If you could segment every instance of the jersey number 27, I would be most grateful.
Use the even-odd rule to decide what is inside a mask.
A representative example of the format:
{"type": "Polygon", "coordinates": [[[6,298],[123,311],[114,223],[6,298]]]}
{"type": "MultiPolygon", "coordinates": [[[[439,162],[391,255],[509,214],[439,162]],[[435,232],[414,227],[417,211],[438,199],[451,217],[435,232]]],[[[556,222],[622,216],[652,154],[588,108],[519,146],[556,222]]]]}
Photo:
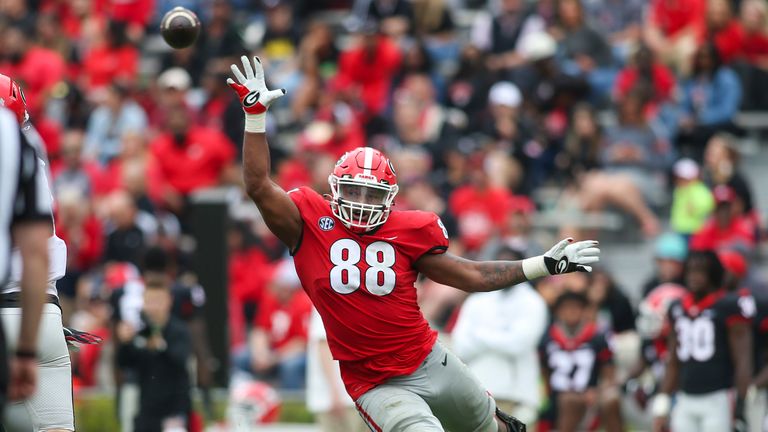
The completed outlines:
{"type": "Polygon", "coordinates": [[[368,266],[365,272],[365,287],[371,294],[383,296],[391,293],[396,285],[396,274],[392,267],[395,265],[395,250],[391,244],[381,241],[373,242],[363,250],[357,242],[351,239],[340,239],[333,243],[330,249],[330,259],[334,266],[330,272],[330,286],[337,292],[341,294],[349,294],[359,289],[362,283],[361,270],[358,265],[363,258],[368,266]]]}

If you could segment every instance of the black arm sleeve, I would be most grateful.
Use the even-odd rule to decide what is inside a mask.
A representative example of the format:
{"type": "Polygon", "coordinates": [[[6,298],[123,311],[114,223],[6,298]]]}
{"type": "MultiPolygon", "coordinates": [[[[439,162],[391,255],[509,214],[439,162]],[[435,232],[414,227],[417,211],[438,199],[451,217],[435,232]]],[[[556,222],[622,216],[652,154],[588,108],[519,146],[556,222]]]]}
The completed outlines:
{"type": "Polygon", "coordinates": [[[46,186],[45,174],[39,166],[37,154],[20,129],[17,132],[20,145],[17,188],[14,201],[12,223],[44,221],[52,221],[51,210],[51,198],[46,186]]]}

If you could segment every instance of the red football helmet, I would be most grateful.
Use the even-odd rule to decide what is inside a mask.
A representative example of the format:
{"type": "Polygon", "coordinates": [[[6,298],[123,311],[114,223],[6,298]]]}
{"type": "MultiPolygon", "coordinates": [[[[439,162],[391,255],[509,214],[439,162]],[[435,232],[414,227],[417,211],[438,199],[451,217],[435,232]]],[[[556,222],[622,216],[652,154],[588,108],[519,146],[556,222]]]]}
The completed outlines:
{"type": "Polygon", "coordinates": [[[18,84],[6,75],[0,74],[0,103],[7,108],[14,112],[20,124],[24,123],[28,120],[29,116],[26,109],[26,100],[23,92],[18,84]]]}
{"type": "Polygon", "coordinates": [[[332,195],[331,207],[334,214],[340,220],[349,228],[367,231],[385,223],[389,215],[391,206],[398,191],[396,174],[390,160],[381,152],[369,147],[360,147],[342,155],[329,178],[332,195]]]}
{"type": "Polygon", "coordinates": [[[252,430],[256,425],[276,422],[280,417],[281,399],[276,390],[263,382],[247,379],[237,379],[232,383],[229,396],[228,419],[231,425],[236,426],[236,430],[252,430]]]}
{"type": "Polygon", "coordinates": [[[636,321],[636,325],[638,332],[643,338],[652,339],[666,335],[668,330],[667,316],[666,315],[670,305],[674,300],[682,298],[686,294],[687,290],[682,286],[674,283],[665,283],[653,289],[640,304],[638,308],[638,316],[636,321]]]}

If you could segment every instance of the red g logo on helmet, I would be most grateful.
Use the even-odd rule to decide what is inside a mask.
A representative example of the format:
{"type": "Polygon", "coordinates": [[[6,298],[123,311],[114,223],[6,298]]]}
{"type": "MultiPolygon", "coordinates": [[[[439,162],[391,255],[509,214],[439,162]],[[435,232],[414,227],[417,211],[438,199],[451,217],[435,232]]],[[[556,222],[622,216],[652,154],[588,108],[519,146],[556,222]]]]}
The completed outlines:
{"type": "Polygon", "coordinates": [[[360,147],[345,154],[338,160],[329,180],[333,198],[331,204],[334,215],[346,226],[351,229],[358,229],[364,231],[370,230],[385,223],[389,215],[392,203],[398,191],[397,180],[395,172],[391,162],[382,152],[369,147],[360,147]]]}

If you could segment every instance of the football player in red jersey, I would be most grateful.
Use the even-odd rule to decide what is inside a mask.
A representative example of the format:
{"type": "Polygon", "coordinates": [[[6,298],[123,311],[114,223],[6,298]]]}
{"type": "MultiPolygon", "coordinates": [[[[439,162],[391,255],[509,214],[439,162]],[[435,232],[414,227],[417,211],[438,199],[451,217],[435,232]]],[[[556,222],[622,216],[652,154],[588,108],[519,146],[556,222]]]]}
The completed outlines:
{"type": "Polygon", "coordinates": [[[339,361],[343,380],[361,415],[373,431],[441,431],[516,432],[525,430],[525,426],[516,419],[497,410],[493,400],[459,360],[442,346],[419,310],[413,285],[419,272],[439,283],[456,287],[469,292],[498,290],[536,277],[577,271],[591,271],[590,266],[599,260],[597,242],[565,239],[543,255],[519,261],[474,262],[447,253],[448,234],[436,214],[414,211],[392,211],[391,206],[398,191],[397,178],[392,164],[382,153],[371,148],[358,148],[341,157],[329,178],[332,196],[329,200],[305,186],[286,193],[270,179],[269,150],[265,135],[265,113],[270,104],[285,94],[284,90],[267,90],[260,59],[242,56],[242,73],[236,64],[231,67],[237,82],[229,78],[228,83],[237,93],[245,111],[245,128],[243,150],[245,183],[248,194],[258,207],[268,227],[290,250],[303,287],[322,317],[333,357],[339,361]]]}

